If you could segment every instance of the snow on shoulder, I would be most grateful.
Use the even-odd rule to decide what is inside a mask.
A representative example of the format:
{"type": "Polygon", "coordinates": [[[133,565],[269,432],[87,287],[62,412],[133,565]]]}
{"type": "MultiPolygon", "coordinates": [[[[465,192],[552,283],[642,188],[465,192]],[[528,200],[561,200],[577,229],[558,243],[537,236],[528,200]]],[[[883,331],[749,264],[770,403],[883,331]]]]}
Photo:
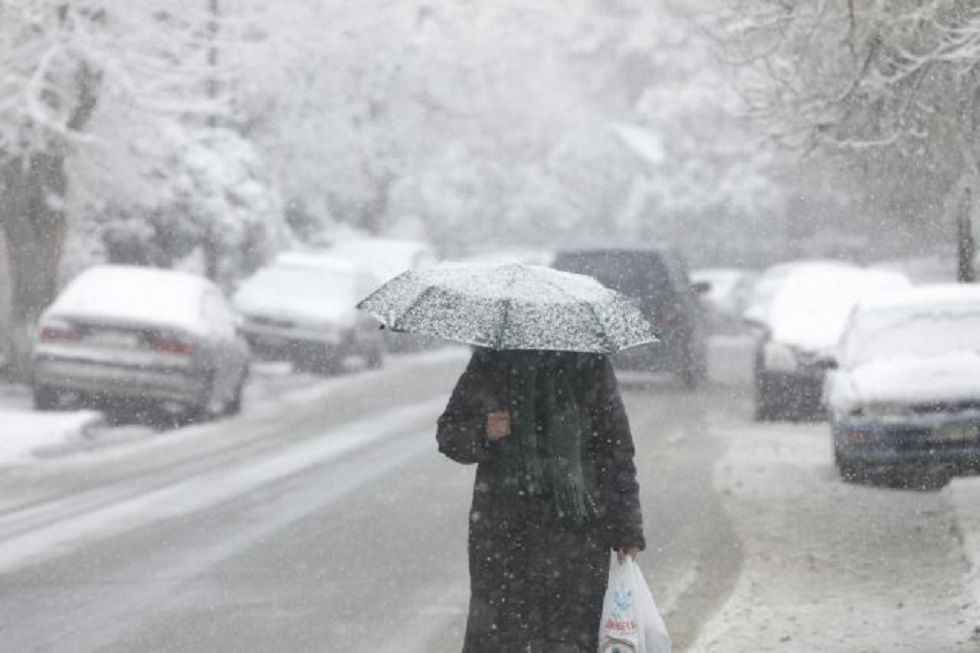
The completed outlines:
{"type": "Polygon", "coordinates": [[[116,265],[102,265],[87,269],[72,280],[47,311],[47,317],[67,317],[107,320],[122,323],[138,322],[147,324],[176,326],[194,333],[205,332],[208,328],[201,311],[201,298],[207,291],[220,292],[210,281],[192,274],[173,270],[116,265]]]}

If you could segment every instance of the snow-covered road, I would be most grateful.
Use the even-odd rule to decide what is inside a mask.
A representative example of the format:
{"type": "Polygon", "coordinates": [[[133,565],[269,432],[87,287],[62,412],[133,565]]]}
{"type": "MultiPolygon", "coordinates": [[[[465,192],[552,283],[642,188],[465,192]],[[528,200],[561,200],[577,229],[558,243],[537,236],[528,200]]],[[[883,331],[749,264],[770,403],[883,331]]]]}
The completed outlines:
{"type": "MultiPolygon", "coordinates": [[[[168,432],[106,432],[82,446],[72,441],[26,465],[24,459],[3,469],[0,510],[0,637],[8,650],[97,651],[168,650],[337,650],[364,642],[381,651],[458,651],[466,609],[466,518],[473,469],[447,462],[434,451],[433,423],[465,359],[465,351],[451,350],[395,359],[385,370],[322,380],[275,375],[253,386],[247,410],[239,418],[168,432]]],[[[680,651],[976,651],[978,614],[971,561],[964,547],[979,527],[970,478],[938,491],[909,491],[842,483],[833,471],[826,424],[753,424],[745,379],[747,356],[743,343],[722,341],[714,349],[711,389],[689,395],[667,379],[624,373],[620,378],[634,431],[650,547],[640,558],[680,651]]]]}

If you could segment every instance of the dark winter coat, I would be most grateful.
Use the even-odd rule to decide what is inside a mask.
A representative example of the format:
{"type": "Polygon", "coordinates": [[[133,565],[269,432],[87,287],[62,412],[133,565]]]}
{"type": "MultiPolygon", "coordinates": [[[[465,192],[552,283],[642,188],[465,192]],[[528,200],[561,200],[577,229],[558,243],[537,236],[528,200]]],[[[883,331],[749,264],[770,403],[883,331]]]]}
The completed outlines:
{"type": "Polygon", "coordinates": [[[464,653],[595,651],[611,550],[623,546],[645,547],[630,428],[611,364],[606,356],[564,353],[574,361],[573,388],[580,414],[582,463],[585,482],[596,513],[582,525],[558,518],[548,497],[527,498],[501,482],[503,472],[497,443],[488,442],[485,433],[486,415],[506,404],[506,380],[493,360],[494,353],[477,350],[459,381],[439,422],[437,437],[440,451],[458,463],[478,463],[470,515],[469,554],[471,593],[464,653]]]}

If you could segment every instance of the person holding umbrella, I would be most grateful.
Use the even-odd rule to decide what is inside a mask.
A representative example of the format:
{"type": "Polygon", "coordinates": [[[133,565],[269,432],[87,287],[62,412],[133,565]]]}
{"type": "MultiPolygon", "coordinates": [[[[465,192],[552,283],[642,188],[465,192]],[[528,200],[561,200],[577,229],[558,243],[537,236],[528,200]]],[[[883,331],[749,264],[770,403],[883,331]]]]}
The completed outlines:
{"type": "Polygon", "coordinates": [[[535,652],[540,653],[595,652],[611,555],[635,557],[645,546],[631,431],[609,355],[623,348],[657,341],[651,326],[630,301],[589,277],[534,266],[510,265],[438,268],[408,272],[393,279],[359,304],[390,328],[439,336],[473,345],[473,353],[436,425],[439,450],[455,462],[477,465],[470,515],[468,544],[471,591],[463,653],[535,652]]]}
{"type": "Polygon", "coordinates": [[[611,551],[634,557],[645,546],[630,428],[609,359],[601,355],[560,352],[496,351],[478,348],[458,382],[447,407],[438,422],[437,438],[440,451],[458,463],[478,463],[470,515],[469,552],[471,595],[463,650],[468,653],[513,651],[562,652],[595,651],[611,551]]]}

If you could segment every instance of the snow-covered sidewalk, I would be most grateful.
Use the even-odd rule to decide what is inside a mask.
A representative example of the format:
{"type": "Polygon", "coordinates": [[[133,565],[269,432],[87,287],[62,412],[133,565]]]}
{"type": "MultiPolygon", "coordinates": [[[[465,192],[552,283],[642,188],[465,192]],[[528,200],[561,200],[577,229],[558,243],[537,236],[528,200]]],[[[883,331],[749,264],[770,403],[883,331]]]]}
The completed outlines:
{"type": "Polygon", "coordinates": [[[700,637],[688,650],[700,653],[724,653],[746,651],[833,651],[847,652],[898,651],[976,651],[980,607],[956,533],[959,528],[967,548],[976,553],[980,535],[978,512],[980,489],[972,480],[955,480],[951,488],[938,491],[910,491],[841,482],[833,466],[826,424],[748,424],[719,426],[715,431],[729,443],[727,452],[715,465],[715,486],[725,500],[744,558],[737,585],[725,604],[702,629],[700,637]],[[951,511],[949,496],[958,507],[951,511]]]}

